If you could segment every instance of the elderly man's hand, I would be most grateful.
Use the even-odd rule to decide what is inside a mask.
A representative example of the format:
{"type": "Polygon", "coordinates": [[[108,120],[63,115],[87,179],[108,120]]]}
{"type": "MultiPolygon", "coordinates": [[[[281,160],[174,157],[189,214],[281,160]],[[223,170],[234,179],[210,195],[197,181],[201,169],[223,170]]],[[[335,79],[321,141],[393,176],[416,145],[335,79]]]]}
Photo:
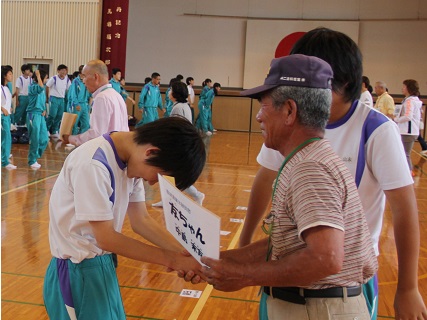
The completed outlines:
{"type": "Polygon", "coordinates": [[[245,275],[243,265],[236,262],[230,259],[222,259],[218,260],[206,257],[202,257],[201,261],[208,266],[207,267],[203,267],[202,271],[205,277],[207,282],[212,285],[216,289],[222,291],[235,291],[250,285],[248,281],[249,280],[245,275]]]}

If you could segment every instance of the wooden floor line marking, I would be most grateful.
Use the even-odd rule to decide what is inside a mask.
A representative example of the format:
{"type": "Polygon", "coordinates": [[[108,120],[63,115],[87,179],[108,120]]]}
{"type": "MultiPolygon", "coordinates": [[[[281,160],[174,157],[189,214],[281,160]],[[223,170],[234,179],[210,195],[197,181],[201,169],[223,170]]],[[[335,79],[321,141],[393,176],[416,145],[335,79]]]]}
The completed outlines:
{"type": "Polygon", "coordinates": [[[15,191],[25,188],[32,185],[36,184],[40,182],[42,182],[51,178],[56,177],[60,174],[58,173],[53,175],[52,175],[48,177],[38,180],[32,182],[18,187],[1,193],[2,196],[15,191]]]}
{"type": "MultiPolygon", "coordinates": [[[[189,317],[188,320],[196,320],[200,314],[204,307],[213,289],[213,286],[208,284],[206,288],[204,290],[201,296],[189,317]]],[[[234,249],[236,245],[242,231],[243,227],[243,223],[242,223],[239,228],[227,249],[227,250],[234,249]]]]}

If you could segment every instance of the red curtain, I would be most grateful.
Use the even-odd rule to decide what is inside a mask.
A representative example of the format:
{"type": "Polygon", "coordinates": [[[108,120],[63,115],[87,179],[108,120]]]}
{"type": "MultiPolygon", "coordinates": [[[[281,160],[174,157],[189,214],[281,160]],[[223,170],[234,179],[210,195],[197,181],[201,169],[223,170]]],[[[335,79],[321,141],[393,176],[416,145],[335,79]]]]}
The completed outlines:
{"type": "Polygon", "coordinates": [[[113,68],[121,68],[123,78],[125,76],[126,54],[127,31],[128,21],[129,0],[103,0],[102,19],[101,46],[100,59],[104,61],[108,68],[110,75],[113,68]]]}

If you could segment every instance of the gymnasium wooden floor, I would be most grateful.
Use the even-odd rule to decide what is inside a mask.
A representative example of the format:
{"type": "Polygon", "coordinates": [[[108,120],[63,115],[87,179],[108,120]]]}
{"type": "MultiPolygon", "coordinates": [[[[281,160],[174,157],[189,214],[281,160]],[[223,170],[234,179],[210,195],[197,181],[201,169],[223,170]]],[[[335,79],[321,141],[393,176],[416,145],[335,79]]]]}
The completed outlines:
{"type": "MultiPolygon", "coordinates": [[[[8,171],[2,168],[1,175],[1,228],[2,250],[1,262],[2,282],[2,319],[24,320],[31,319],[48,319],[43,303],[42,288],[45,270],[51,258],[48,241],[48,204],[51,191],[65,158],[71,152],[51,141],[41,160],[42,168],[36,171],[31,170],[27,164],[28,145],[13,145],[13,164],[18,166],[18,170],[8,171]]],[[[167,273],[165,268],[155,265],[139,262],[119,257],[118,277],[128,319],[256,319],[258,307],[258,288],[249,288],[233,293],[225,293],[217,291],[207,284],[192,285],[176,277],[175,273],[167,273]],[[181,297],[180,293],[182,289],[200,290],[204,292],[200,299],[181,297]]],[[[204,171],[196,184],[197,188],[206,194],[204,205],[222,218],[221,229],[231,233],[221,237],[221,249],[234,248],[237,242],[242,223],[229,221],[231,218],[244,219],[250,190],[257,168],[256,157],[262,143],[261,134],[219,132],[206,140],[208,155],[208,161],[204,171]]],[[[393,299],[396,286],[397,262],[390,212],[387,208],[381,238],[379,280],[380,290],[379,319],[393,319],[393,299]]],[[[427,303],[427,166],[425,158],[420,157],[418,142],[412,154],[412,161],[419,166],[415,180],[419,211],[419,217],[421,232],[421,245],[419,265],[419,284],[422,295],[427,303]]],[[[162,220],[162,210],[151,208],[151,203],[156,202],[160,199],[158,185],[147,189],[147,205],[151,214],[158,220],[162,220]]],[[[122,231],[128,235],[133,234],[127,221],[122,231]]],[[[262,237],[261,230],[256,237],[262,237]]]]}

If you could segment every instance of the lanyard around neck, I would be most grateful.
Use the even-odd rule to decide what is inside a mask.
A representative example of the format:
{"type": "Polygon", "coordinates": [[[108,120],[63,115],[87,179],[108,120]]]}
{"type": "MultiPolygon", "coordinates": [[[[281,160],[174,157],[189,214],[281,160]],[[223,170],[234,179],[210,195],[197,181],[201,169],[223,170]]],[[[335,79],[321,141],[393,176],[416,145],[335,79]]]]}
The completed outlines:
{"type": "Polygon", "coordinates": [[[307,145],[315,141],[320,140],[322,139],[318,137],[314,137],[307,140],[306,140],[299,145],[286,157],[281,166],[278,172],[275,182],[273,190],[272,199],[273,200],[275,195],[276,189],[279,179],[281,173],[284,167],[289,160],[299,151],[307,145]]]}
{"type": "MultiPolygon", "coordinates": [[[[299,145],[286,157],[279,170],[276,178],[273,191],[272,200],[274,200],[276,189],[280,175],[284,167],[289,160],[299,151],[306,146],[312,142],[319,140],[321,140],[322,139],[318,137],[314,137],[307,140],[306,140],[299,145]]],[[[268,261],[270,256],[271,256],[272,249],[271,238],[273,230],[273,221],[272,221],[268,230],[265,227],[263,223],[262,230],[269,236],[268,239],[268,248],[266,257],[266,261],[268,261]]]]}

